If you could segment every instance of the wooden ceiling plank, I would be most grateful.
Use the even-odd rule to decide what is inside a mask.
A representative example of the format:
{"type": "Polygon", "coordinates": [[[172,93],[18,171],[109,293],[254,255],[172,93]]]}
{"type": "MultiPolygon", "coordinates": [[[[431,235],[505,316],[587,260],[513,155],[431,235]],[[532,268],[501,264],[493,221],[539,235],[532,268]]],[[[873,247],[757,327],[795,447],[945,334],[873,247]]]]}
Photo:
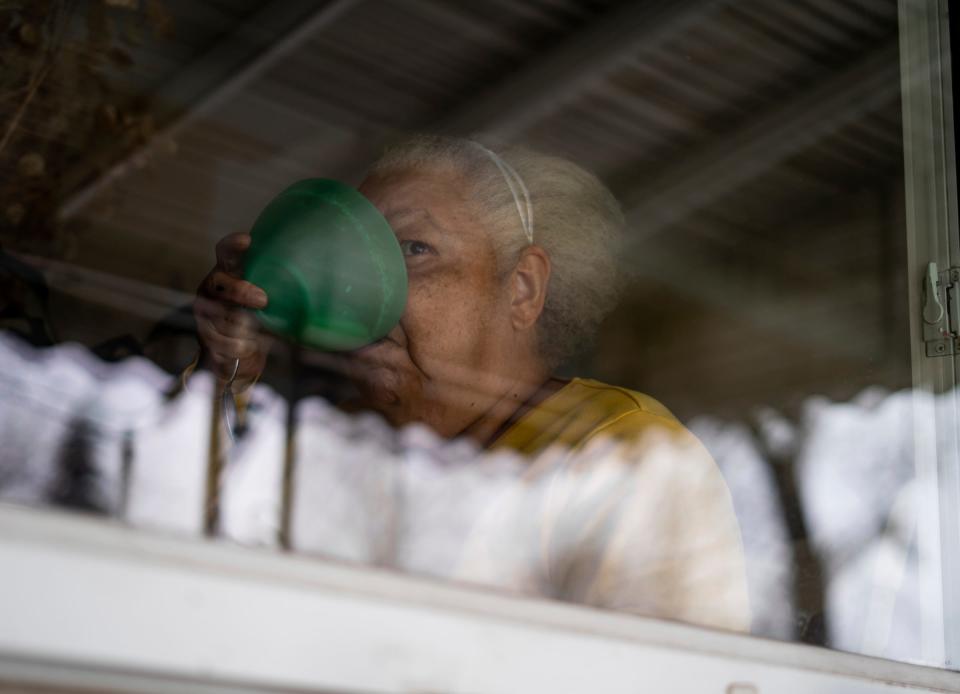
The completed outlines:
{"type": "Polygon", "coordinates": [[[454,114],[438,123],[442,130],[457,133],[481,132],[510,140],[574,100],[638,51],[655,51],[730,0],[652,0],[644,3],[629,2],[608,13],[554,49],[459,108],[454,114]]]}
{"type": "Polygon", "coordinates": [[[664,169],[655,180],[624,195],[629,218],[642,221],[634,236],[634,244],[640,244],[691,213],[712,203],[825,137],[838,131],[898,97],[900,86],[898,47],[895,41],[883,45],[838,74],[750,121],[731,134],[722,137],[679,159],[677,164],[664,169]]]}

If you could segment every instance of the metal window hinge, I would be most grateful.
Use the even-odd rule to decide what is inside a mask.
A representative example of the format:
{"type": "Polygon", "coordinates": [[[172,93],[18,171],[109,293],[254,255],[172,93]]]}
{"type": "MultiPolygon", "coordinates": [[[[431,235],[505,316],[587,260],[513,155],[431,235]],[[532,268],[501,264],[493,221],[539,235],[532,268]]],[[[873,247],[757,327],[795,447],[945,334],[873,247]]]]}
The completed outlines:
{"type": "Polygon", "coordinates": [[[953,267],[939,272],[936,262],[930,262],[923,280],[922,309],[923,338],[927,357],[939,357],[960,354],[960,268],[953,267]]]}

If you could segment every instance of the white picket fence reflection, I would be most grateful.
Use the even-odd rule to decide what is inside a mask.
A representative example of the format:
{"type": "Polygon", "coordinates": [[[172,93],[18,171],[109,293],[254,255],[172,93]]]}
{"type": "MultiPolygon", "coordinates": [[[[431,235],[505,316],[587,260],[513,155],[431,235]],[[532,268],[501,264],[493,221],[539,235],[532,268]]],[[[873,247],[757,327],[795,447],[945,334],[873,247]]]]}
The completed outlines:
{"type": "MultiPolygon", "coordinates": [[[[703,417],[688,424],[719,464],[731,493],[743,539],[755,634],[786,639],[795,634],[794,555],[769,456],[771,451],[789,451],[809,541],[823,570],[828,645],[833,648],[920,662],[921,601],[916,544],[917,503],[912,440],[914,393],[870,390],[846,404],[811,397],[799,422],[789,422],[771,411],[757,418],[755,427],[703,417]]],[[[544,506],[545,490],[524,480],[525,462],[507,454],[485,455],[464,441],[444,442],[419,426],[395,432],[373,415],[347,416],[317,397],[298,403],[291,529],[292,550],[345,560],[537,593],[533,535],[538,527],[516,509],[544,506]],[[499,537],[497,551],[476,562],[477,534],[499,537]]],[[[188,534],[202,533],[214,382],[201,371],[178,393],[176,380],[141,357],[105,364],[76,344],[38,350],[0,334],[0,500],[31,505],[60,505],[112,515],[138,527],[188,534]]],[[[260,384],[253,389],[248,429],[229,449],[221,486],[219,536],[242,544],[276,546],[281,523],[283,462],[287,444],[287,402],[269,388],[260,384]]],[[[551,493],[579,494],[581,508],[595,507],[617,497],[618,503],[657,503],[641,496],[616,497],[635,481],[625,467],[600,462],[589,475],[565,473],[553,477],[551,493]]],[[[641,530],[632,551],[651,539],[650,529],[641,530]]],[[[933,409],[933,396],[918,401],[933,409]]]]}

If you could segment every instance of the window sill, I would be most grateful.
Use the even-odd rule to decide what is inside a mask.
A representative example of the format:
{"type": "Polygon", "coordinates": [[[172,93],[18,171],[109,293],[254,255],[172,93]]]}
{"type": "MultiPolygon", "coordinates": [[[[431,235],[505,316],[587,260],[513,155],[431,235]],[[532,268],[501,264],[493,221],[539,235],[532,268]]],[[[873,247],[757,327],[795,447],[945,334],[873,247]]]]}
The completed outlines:
{"type": "Polygon", "coordinates": [[[0,605],[0,692],[6,683],[105,688],[123,687],[125,691],[214,691],[307,690],[385,692],[636,692],[639,685],[651,692],[815,692],[960,691],[960,673],[876,659],[568,605],[514,597],[360,567],[206,541],[154,535],[100,520],[42,510],[0,506],[0,566],[6,567],[0,605]]]}

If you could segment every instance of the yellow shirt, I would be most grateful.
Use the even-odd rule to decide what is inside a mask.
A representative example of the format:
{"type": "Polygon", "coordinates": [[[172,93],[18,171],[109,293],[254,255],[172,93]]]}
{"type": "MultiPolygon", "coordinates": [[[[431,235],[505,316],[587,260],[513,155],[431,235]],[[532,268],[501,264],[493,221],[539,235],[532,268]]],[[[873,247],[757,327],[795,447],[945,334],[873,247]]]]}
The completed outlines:
{"type": "Polygon", "coordinates": [[[574,450],[582,449],[588,442],[600,436],[608,436],[621,439],[638,437],[653,427],[679,433],[687,431],[666,407],[651,397],[637,392],[588,379],[575,378],[525,414],[495,441],[492,448],[508,448],[525,455],[534,455],[553,445],[561,445],[574,450]]]}
{"type": "Polygon", "coordinates": [[[525,414],[494,442],[493,450],[518,452],[528,457],[528,482],[520,492],[508,496],[488,512],[465,549],[459,575],[468,580],[599,607],[739,631],[749,630],[750,616],[742,541],[729,492],[714,460],[698,440],[658,401],[640,393],[587,379],[575,379],[525,414]]]}

